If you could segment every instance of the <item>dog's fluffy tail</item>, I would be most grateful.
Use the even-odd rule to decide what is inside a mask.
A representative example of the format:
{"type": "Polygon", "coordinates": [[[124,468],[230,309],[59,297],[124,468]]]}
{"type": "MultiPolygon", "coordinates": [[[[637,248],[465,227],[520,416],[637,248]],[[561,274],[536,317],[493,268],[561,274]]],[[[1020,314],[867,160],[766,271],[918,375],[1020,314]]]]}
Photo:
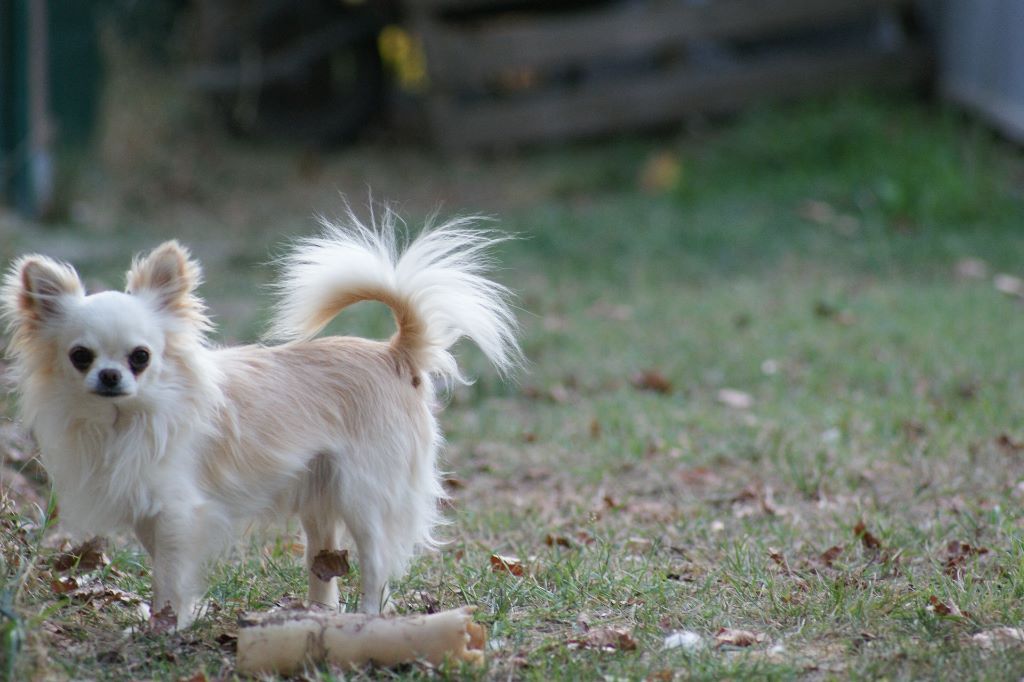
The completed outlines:
{"type": "Polygon", "coordinates": [[[445,381],[465,381],[449,349],[460,337],[470,337],[503,375],[515,367],[522,358],[515,338],[516,322],[510,306],[510,290],[482,276],[491,262],[487,253],[494,244],[508,238],[476,227],[473,218],[458,218],[436,227],[428,228],[403,247],[395,214],[388,208],[378,224],[363,225],[350,210],[344,224],[321,220],[324,228],[322,235],[301,240],[283,262],[283,274],[276,286],[280,297],[268,336],[282,340],[303,340],[315,336],[345,307],[364,300],[382,301],[392,309],[399,329],[391,341],[393,347],[410,358],[416,367],[445,381]]]}

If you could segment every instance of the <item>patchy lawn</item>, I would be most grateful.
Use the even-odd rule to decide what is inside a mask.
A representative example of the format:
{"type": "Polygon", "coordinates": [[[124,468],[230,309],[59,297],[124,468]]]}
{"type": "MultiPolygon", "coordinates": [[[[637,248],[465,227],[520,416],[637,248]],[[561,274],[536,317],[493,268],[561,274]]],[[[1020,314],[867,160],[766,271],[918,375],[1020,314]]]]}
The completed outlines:
{"type": "MultiPolygon", "coordinates": [[[[88,280],[116,285],[132,252],[173,236],[188,242],[207,267],[205,292],[226,341],[253,340],[261,330],[272,257],[290,237],[315,230],[312,214],[339,212],[339,190],[360,205],[369,185],[378,199],[395,199],[414,225],[431,212],[487,212],[522,238],[504,246],[498,277],[519,293],[529,370],[514,384],[501,384],[471,347],[461,357],[480,381],[455,391],[443,416],[452,504],[446,549],[420,558],[394,595],[400,613],[475,604],[491,639],[486,670],[444,670],[451,677],[554,679],[888,678],[1017,679],[1024,675],[1022,631],[1024,584],[1024,282],[1024,210],[1021,156],[958,115],[914,102],[855,96],[751,112],[729,125],[702,126],[674,139],[638,139],[484,159],[446,159],[375,145],[326,157],[238,145],[208,133],[133,150],[131,163],[106,140],[107,170],[84,175],[85,196],[62,225],[39,227],[0,217],[0,257],[36,248],[74,260],[88,280]],[[518,559],[522,575],[494,568],[494,554],[518,559]]],[[[115,541],[90,565],[62,571],[60,539],[47,522],[44,478],[16,424],[4,423],[3,591],[0,597],[7,671],[10,678],[231,678],[237,615],[305,592],[296,527],[254,532],[214,571],[207,615],[187,633],[160,636],[132,631],[135,599],[148,597],[148,560],[128,539],[115,541]]],[[[363,304],[334,324],[341,331],[381,336],[390,332],[386,314],[363,304]]],[[[355,605],[358,564],[343,581],[343,598],[355,605]]],[[[413,666],[392,674],[415,679],[433,674],[413,666]]],[[[312,679],[339,679],[340,671],[319,670],[312,679]]]]}

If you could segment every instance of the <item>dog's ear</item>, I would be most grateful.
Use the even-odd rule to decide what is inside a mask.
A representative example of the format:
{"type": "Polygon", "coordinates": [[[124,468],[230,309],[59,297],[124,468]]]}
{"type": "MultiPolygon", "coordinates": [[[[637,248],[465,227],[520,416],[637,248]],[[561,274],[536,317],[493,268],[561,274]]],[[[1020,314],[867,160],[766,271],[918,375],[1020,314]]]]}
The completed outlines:
{"type": "Polygon", "coordinates": [[[31,255],[20,258],[13,264],[4,281],[2,293],[3,316],[9,319],[12,324],[27,323],[38,324],[61,315],[69,298],[80,298],[84,296],[84,289],[76,272],[71,266],[43,256],[31,255]]]}
{"type": "Polygon", "coordinates": [[[201,282],[201,270],[199,264],[191,258],[188,250],[176,241],[168,241],[158,247],[144,257],[137,258],[127,276],[127,293],[137,295],[150,295],[160,310],[185,317],[205,319],[202,303],[193,293],[201,282]]]}

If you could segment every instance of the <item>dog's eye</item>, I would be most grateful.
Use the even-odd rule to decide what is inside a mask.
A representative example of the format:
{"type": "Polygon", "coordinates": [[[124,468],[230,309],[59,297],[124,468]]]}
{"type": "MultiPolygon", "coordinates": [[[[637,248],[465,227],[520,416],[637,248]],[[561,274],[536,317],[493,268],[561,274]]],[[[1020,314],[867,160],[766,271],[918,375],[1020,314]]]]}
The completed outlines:
{"type": "Polygon", "coordinates": [[[95,354],[90,350],[81,346],[75,346],[69,353],[69,358],[71,363],[77,370],[82,371],[87,370],[95,358],[95,354]]]}
{"type": "Polygon", "coordinates": [[[145,369],[149,362],[150,358],[150,353],[146,348],[140,347],[132,351],[128,359],[131,370],[136,374],[145,369]]]}

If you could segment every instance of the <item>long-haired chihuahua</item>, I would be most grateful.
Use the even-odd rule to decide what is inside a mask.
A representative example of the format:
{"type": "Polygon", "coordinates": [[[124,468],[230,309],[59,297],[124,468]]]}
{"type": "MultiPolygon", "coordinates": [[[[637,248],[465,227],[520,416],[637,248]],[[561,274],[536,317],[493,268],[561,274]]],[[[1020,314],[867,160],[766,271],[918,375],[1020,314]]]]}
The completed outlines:
{"type": "Polygon", "coordinates": [[[464,380],[449,349],[461,336],[470,338],[503,374],[521,361],[508,289],[484,277],[490,247],[502,237],[477,229],[470,219],[456,219],[404,243],[390,210],[377,224],[364,225],[350,213],[344,224],[325,223],[322,235],[300,241],[283,260],[275,314],[267,337],[277,344],[216,347],[207,340],[212,325],[196,292],[201,276],[199,265],[177,241],[166,242],[132,264],[125,291],[87,294],[74,268],[38,254],[21,257],[12,266],[2,286],[2,309],[10,330],[9,353],[23,421],[34,435],[60,504],[61,523],[71,531],[95,533],[132,529],[153,561],[152,612],[171,607],[181,628],[191,623],[204,587],[204,565],[254,520],[276,514],[297,514],[305,533],[310,602],[336,606],[340,597],[334,580],[321,580],[312,568],[319,552],[337,549],[346,530],[356,548],[361,571],[361,611],[378,614],[388,595],[388,579],[401,576],[417,547],[434,547],[442,491],[437,463],[442,437],[435,417],[437,384],[464,380]],[[362,300],[380,301],[392,309],[398,330],[387,342],[318,334],[342,309],[362,300]]]}

